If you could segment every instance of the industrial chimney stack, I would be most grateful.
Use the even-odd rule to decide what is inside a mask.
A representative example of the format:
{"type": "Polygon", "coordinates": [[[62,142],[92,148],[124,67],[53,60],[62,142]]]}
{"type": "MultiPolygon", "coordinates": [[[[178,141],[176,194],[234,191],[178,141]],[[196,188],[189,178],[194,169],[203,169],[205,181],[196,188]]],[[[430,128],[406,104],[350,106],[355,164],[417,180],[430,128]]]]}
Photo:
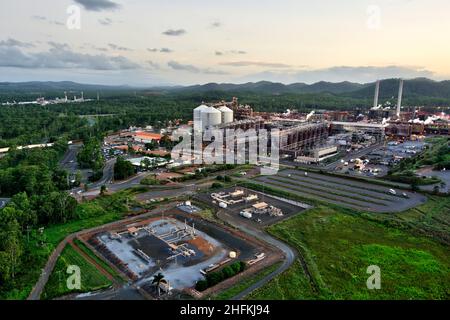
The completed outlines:
{"type": "Polygon", "coordinates": [[[403,88],[404,83],[403,79],[400,79],[400,83],[399,87],[398,98],[397,109],[396,114],[397,118],[400,118],[400,114],[402,102],[403,88]]]}
{"type": "Polygon", "coordinates": [[[380,81],[379,79],[376,83],[375,89],[374,102],[373,107],[374,109],[378,108],[379,93],[380,87],[380,81]]]}

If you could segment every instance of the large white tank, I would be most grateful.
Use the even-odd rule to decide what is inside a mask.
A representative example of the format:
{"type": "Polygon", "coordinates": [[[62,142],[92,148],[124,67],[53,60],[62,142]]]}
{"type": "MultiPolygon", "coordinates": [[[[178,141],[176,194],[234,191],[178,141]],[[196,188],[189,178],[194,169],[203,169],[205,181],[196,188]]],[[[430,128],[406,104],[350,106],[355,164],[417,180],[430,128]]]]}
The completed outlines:
{"type": "Polygon", "coordinates": [[[222,124],[230,123],[233,122],[234,117],[233,115],[233,111],[229,108],[225,106],[221,106],[221,107],[217,109],[221,112],[221,120],[222,124]]]}
{"type": "Polygon", "coordinates": [[[202,112],[206,110],[208,110],[208,106],[204,105],[201,105],[199,106],[193,110],[193,114],[194,128],[195,131],[201,131],[203,127],[202,126],[202,112]]]}
{"type": "Polygon", "coordinates": [[[202,111],[202,126],[203,130],[205,130],[212,127],[217,126],[221,124],[222,115],[221,112],[213,107],[210,107],[206,110],[202,111]]]}

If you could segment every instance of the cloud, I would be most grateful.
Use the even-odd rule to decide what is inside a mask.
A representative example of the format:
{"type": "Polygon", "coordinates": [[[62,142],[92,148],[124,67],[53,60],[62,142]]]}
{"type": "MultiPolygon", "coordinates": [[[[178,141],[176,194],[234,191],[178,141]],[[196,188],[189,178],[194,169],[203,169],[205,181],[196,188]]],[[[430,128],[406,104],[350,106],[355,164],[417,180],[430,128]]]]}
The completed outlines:
{"type": "Polygon", "coordinates": [[[375,81],[379,79],[394,78],[403,78],[407,79],[421,77],[433,78],[436,75],[432,72],[421,67],[389,65],[380,67],[376,66],[336,66],[327,68],[304,70],[292,70],[264,71],[260,73],[249,75],[238,80],[243,81],[258,81],[263,80],[287,83],[301,82],[310,83],[315,83],[321,81],[337,82],[348,81],[360,83],[367,83],[375,81]]]}
{"type": "Polygon", "coordinates": [[[86,10],[91,11],[116,10],[115,9],[120,9],[120,5],[112,1],[108,0],[73,0],[77,3],[82,5],[86,10]]]}
{"type": "Polygon", "coordinates": [[[122,56],[108,56],[103,54],[97,55],[85,54],[79,53],[69,49],[67,45],[57,44],[53,43],[48,51],[33,53],[26,53],[16,47],[0,47],[0,67],[9,67],[33,69],[77,69],[100,70],[123,70],[138,69],[139,65],[122,56]]]}
{"type": "Polygon", "coordinates": [[[15,39],[9,38],[6,40],[4,40],[0,41],[0,46],[11,47],[16,47],[29,48],[34,47],[34,44],[29,42],[23,42],[15,39]]]}
{"type": "Polygon", "coordinates": [[[48,22],[50,24],[62,26],[66,25],[64,23],[56,20],[49,20],[44,16],[35,15],[31,18],[40,21],[48,22]]]}
{"type": "Polygon", "coordinates": [[[187,31],[183,29],[179,29],[173,30],[175,29],[171,29],[167,30],[162,33],[163,35],[172,36],[181,36],[187,33],[187,31]]]}
{"type": "Polygon", "coordinates": [[[247,54],[247,52],[242,50],[232,50],[230,51],[216,51],[215,54],[217,56],[222,56],[228,54],[238,55],[242,55],[247,54]]]}
{"type": "Polygon", "coordinates": [[[250,61],[236,61],[232,62],[224,62],[220,64],[226,66],[241,67],[258,66],[262,67],[275,68],[290,68],[293,66],[281,63],[264,62],[250,61]]]}
{"type": "Polygon", "coordinates": [[[172,53],[173,51],[172,49],[166,48],[159,48],[161,49],[155,48],[147,48],[147,51],[152,52],[168,53],[172,53]]]}
{"type": "Polygon", "coordinates": [[[112,19],[108,18],[103,18],[105,19],[99,19],[98,21],[101,25],[108,26],[112,24],[113,23],[112,19]]]}
{"type": "Polygon", "coordinates": [[[356,67],[350,66],[339,66],[321,69],[311,70],[306,70],[299,72],[295,75],[298,79],[305,79],[306,81],[313,82],[324,80],[335,82],[346,81],[353,81],[362,83],[371,82],[380,79],[404,77],[402,78],[432,77],[435,73],[420,67],[414,67],[390,65],[381,67],[373,66],[360,66],[356,67]]]}
{"type": "Polygon", "coordinates": [[[111,43],[108,44],[108,45],[111,49],[119,51],[133,51],[132,49],[125,47],[121,46],[111,43]]]}
{"type": "Polygon", "coordinates": [[[175,61],[168,61],[168,66],[174,70],[181,71],[185,71],[187,72],[199,74],[199,73],[206,74],[223,75],[227,74],[226,72],[218,70],[214,70],[209,68],[200,68],[192,65],[186,64],[181,64],[175,61]]]}
{"type": "Polygon", "coordinates": [[[149,60],[148,62],[147,60],[147,64],[153,69],[160,69],[160,65],[159,64],[149,60]]]}
{"type": "Polygon", "coordinates": [[[52,41],[48,41],[50,42],[47,42],[49,46],[55,49],[60,50],[69,50],[70,48],[70,46],[68,44],[64,43],[59,43],[52,41]]]}
{"type": "Polygon", "coordinates": [[[31,17],[34,18],[32,19],[44,21],[48,19],[47,18],[43,16],[35,15],[31,17]]]}

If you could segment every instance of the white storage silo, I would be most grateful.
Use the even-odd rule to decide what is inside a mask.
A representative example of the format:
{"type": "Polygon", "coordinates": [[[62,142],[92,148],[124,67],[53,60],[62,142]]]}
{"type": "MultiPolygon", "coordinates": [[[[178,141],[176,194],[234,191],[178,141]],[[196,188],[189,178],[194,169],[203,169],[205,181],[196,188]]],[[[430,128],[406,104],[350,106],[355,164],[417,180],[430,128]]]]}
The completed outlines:
{"type": "Polygon", "coordinates": [[[233,112],[231,109],[225,106],[221,106],[221,107],[217,109],[221,112],[221,120],[222,124],[230,123],[233,122],[234,117],[233,112]]]}
{"type": "Polygon", "coordinates": [[[203,130],[207,130],[205,129],[210,128],[217,126],[221,124],[222,115],[220,111],[212,107],[210,107],[206,109],[208,110],[204,110],[201,112],[202,116],[202,126],[203,130]]]}
{"type": "Polygon", "coordinates": [[[203,127],[202,126],[202,112],[209,109],[208,108],[206,105],[201,105],[196,108],[195,108],[193,112],[194,130],[197,131],[201,131],[203,127]]]}

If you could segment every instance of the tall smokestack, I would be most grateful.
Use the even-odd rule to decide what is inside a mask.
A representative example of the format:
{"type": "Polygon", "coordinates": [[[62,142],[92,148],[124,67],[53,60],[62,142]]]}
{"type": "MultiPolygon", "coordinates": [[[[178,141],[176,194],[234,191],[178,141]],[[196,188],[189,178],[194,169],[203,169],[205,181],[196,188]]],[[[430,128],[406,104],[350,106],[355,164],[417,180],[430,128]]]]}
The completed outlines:
{"type": "Polygon", "coordinates": [[[400,116],[401,107],[402,103],[403,87],[404,83],[403,79],[400,79],[400,82],[398,96],[397,110],[396,115],[398,119],[400,116]]]}
{"type": "Polygon", "coordinates": [[[380,81],[379,79],[376,83],[375,89],[374,102],[373,107],[374,109],[378,107],[379,94],[380,86],[380,81]]]}

